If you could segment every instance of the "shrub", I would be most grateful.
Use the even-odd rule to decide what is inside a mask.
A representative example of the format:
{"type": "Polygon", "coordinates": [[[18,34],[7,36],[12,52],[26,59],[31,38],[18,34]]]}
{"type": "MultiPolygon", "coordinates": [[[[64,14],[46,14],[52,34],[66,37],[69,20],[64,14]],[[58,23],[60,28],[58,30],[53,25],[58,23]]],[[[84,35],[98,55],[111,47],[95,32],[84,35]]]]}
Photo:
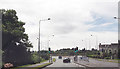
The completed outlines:
{"type": "Polygon", "coordinates": [[[106,57],[103,59],[112,59],[110,57],[106,57]]]}

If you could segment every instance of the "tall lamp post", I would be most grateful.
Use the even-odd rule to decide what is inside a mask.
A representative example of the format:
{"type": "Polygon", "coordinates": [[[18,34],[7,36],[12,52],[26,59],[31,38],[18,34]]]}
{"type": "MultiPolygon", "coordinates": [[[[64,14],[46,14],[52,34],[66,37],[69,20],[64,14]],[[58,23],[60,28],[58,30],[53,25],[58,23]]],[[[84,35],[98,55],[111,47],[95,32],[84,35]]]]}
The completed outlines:
{"type": "Polygon", "coordinates": [[[51,19],[49,18],[47,19],[39,20],[39,33],[38,44],[38,49],[39,59],[39,63],[40,61],[40,27],[41,21],[46,21],[51,19]]]}
{"type": "MultiPolygon", "coordinates": [[[[52,62],[52,55],[49,51],[49,62],[53,63],[52,62]]],[[[48,48],[50,48],[49,44],[50,46],[50,41],[49,37],[51,36],[48,36],[48,48]]],[[[53,36],[54,38],[54,35],[50,35],[53,36]]]]}
{"type": "Polygon", "coordinates": [[[98,40],[97,35],[92,35],[90,36],[95,36],[96,38],[96,44],[95,48],[99,50],[98,44],[98,40]]]}
{"type": "Polygon", "coordinates": [[[38,52],[40,52],[40,27],[41,21],[46,21],[51,19],[49,18],[47,19],[39,20],[39,33],[38,44],[38,52]]]}
{"type": "Polygon", "coordinates": [[[114,19],[120,19],[119,17],[114,16],[114,19]]]}
{"type": "MultiPolygon", "coordinates": [[[[118,52],[119,52],[120,48],[120,40],[119,35],[120,29],[119,25],[120,27],[120,17],[116,17],[116,16],[113,18],[118,20],[118,52]]],[[[117,57],[120,59],[120,56],[117,57]]],[[[118,16],[120,15],[119,13],[118,16]]],[[[120,3],[120,2],[119,1],[119,3],[120,3]]],[[[119,54],[119,53],[118,53],[118,54],[119,54]]]]}
{"type": "Polygon", "coordinates": [[[87,44],[86,40],[83,40],[81,41],[85,43],[83,43],[85,46],[85,50],[87,50],[87,44]]]}
{"type": "MultiPolygon", "coordinates": [[[[50,42],[50,38],[49,37],[51,36],[48,36],[48,47],[49,49],[50,42]]],[[[54,37],[54,35],[50,35],[53,37],[54,37]]]]}

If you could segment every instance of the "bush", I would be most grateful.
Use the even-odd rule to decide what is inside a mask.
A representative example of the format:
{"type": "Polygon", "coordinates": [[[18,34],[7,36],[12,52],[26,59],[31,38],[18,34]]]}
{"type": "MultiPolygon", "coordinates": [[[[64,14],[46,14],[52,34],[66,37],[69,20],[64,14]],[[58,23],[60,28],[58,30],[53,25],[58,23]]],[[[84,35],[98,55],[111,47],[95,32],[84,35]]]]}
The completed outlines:
{"type": "Polygon", "coordinates": [[[46,60],[50,59],[49,58],[49,55],[47,54],[43,54],[40,56],[46,60]]]}
{"type": "Polygon", "coordinates": [[[39,56],[37,52],[35,52],[34,54],[33,52],[31,59],[32,63],[38,63],[39,61],[39,56]]]}
{"type": "Polygon", "coordinates": [[[111,59],[111,57],[106,57],[103,59],[111,59]]]}
{"type": "Polygon", "coordinates": [[[40,53],[40,57],[39,59],[39,54],[36,52],[35,51],[32,55],[31,61],[33,62],[31,63],[38,63],[42,61],[47,60],[49,59],[49,55],[46,53],[42,54],[44,53],[40,53]]]}
{"type": "Polygon", "coordinates": [[[87,55],[87,57],[96,58],[100,58],[100,59],[102,58],[98,55],[87,55]]]}
{"type": "Polygon", "coordinates": [[[87,55],[87,57],[96,58],[97,58],[97,55],[87,55]]]}

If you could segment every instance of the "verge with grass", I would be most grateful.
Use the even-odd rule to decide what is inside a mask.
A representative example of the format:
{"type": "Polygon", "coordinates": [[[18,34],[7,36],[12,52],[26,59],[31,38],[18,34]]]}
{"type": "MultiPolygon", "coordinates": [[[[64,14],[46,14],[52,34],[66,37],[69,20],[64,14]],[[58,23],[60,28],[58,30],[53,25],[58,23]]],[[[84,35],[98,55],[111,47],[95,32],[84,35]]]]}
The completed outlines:
{"type": "MultiPolygon", "coordinates": [[[[35,64],[28,64],[29,65],[25,65],[12,68],[10,69],[16,69],[25,67],[30,66],[35,64]]],[[[49,60],[45,60],[43,61],[39,62],[42,63],[47,61],[49,60]]],[[[38,63],[37,63],[36,64],[40,64],[38,63]]]]}
{"type": "Polygon", "coordinates": [[[43,68],[53,63],[46,63],[42,65],[40,65],[29,69],[36,69],[43,68]]]}

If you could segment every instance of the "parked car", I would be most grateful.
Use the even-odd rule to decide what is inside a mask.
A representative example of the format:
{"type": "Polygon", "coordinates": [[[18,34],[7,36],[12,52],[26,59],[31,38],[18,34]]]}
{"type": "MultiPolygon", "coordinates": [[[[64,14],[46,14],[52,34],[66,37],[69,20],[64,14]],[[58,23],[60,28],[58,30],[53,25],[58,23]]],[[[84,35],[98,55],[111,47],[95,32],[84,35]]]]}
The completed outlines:
{"type": "Polygon", "coordinates": [[[63,61],[63,63],[70,63],[71,62],[70,58],[64,58],[63,61]]]}
{"type": "Polygon", "coordinates": [[[60,59],[62,59],[62,56],[57,57],[60,59]]]}

